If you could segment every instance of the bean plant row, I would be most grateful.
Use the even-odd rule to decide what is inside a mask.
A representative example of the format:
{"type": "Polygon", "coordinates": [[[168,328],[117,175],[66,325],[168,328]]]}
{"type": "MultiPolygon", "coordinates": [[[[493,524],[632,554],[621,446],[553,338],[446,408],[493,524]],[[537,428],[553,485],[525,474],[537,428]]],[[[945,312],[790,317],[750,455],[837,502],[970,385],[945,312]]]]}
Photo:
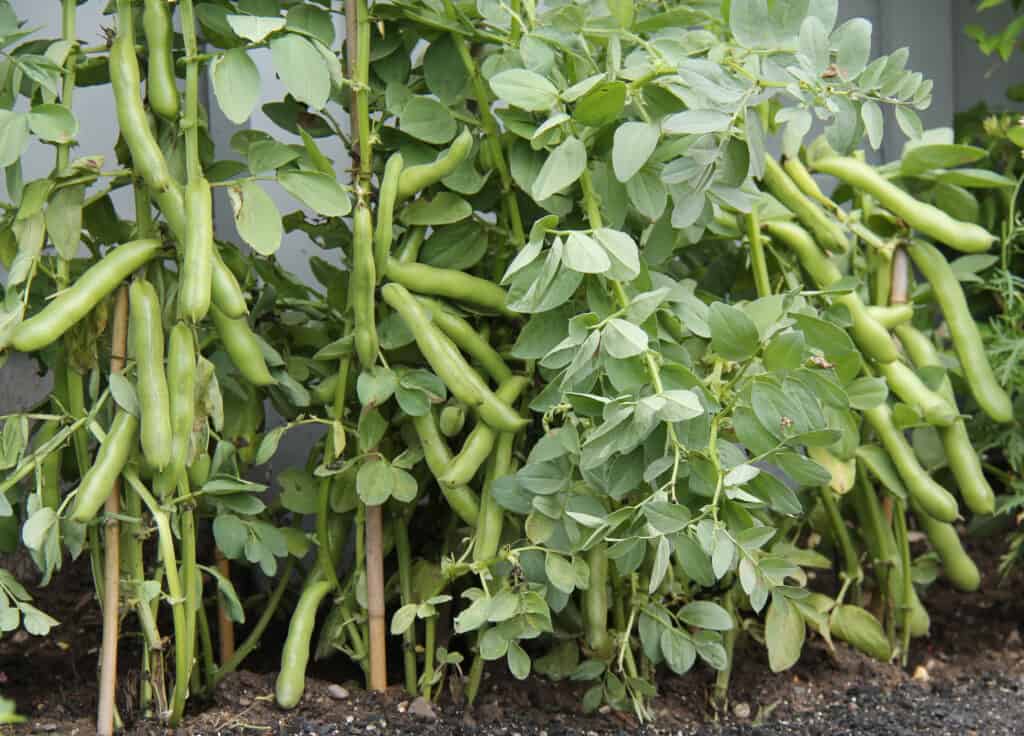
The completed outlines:
{"type": "MultiPolygon", "coordinates": [[[[512,674],[585,682],[584,710],[608,705],[649,719],[659,673],[714,668],[713,703],[725,705],[736,647],[764,647],[773,672],[794,666],[809,635],[844,642],[880,660],[903,659],[930,624],[920,593],[941,573],[957,589],[976,590],[981,579],[954,526],[967,515],[991,516],[997,503],[966,421],[1013,422],[1012,400],[993,373],[962,285],[993,263],[997,221],[1015,222],[1016,179],[974,167],[988,152],[920,126],[932,84],[907,68],[908,49],[871,59],[871,24],[857,18],[837,26],[838,0],[555,1],[353,0],[113,0],[106,37],[91,47],[76,24],[78,1],[63,0],[63,37],[43,39],[0,0],[0,153],[9,199],[0,206],[0,253],[6,271],[0,349],[32,355],[54,386],[44,403],[3,419],[0,508],[10,547],[28,548],[46,586],[69,558],[87,554],[104,618],[97,730],[109,734],[120,723],[115,699],[119,640],[136,632],[144,646],[119,655],[142,679],[131,711],[177,726],[189,699],[210,693],[258,647],[279,656],[265,633],[277,615],[289,621],[274,695],[281,708],[300,707],[311,657],[359,669],[374,690],[396,681],[422,698],[476,697],[488,662],[512,674]],[[77,150],[76,89],[109,84],[116,107],[116,161],[77,150]],[[281,468],[269,485],[255,481],[295,427],[321,428],[304,467],[281,468]],[[861,146],[880,147],[887,107],[910,139],[901,161],[875,168],[861,146]],[[313,284],[284,269],[277,257],[285,235],[311,243],[313,284]],[[222,116],[235,125],[230,158],[215,158],[203,80],[222,116]],[[49,175],[25,182],[20,162],[32,140],[54,147],[49,175]],[[219,189],[230,199],[238,242],[212,216],[219,189]],[[269,101],[267,72],[253,58],[268,58],[287,95],[269,101]],[[266,577],[263,596],[243,604],[242,580],[266,577]],[[980,217],[979,192],[1009,210],[980,217]],[[912,555],[912,530],[924,533],[930,552],[912,555]],[[269,192],[288,196],[295,211],[282,215],[269,192]],[[247,127],[258,104],[272,127],[247,127]]],[[[45,636],[56,623],[11,574],[1,573],[0,628],[45,636]]]]}

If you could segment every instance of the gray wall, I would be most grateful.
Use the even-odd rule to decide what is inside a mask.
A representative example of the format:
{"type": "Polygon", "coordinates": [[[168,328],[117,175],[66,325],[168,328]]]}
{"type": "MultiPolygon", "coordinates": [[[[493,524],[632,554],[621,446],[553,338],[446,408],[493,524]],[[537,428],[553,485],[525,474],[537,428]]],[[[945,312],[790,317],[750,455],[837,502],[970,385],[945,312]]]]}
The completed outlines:
{"type": "MultiPolygon", "coordinates": [[[[840,0],[840,22],[853,17],[865,17],[874,24],[874,54],[887,53],[906,45],[912,49],[909,66],[935,81],[934,105],[922,115],[926,127],[951,126],[953,113],[984,99],[995,106],[1005,106],[1005,88],[1021,79],[1017,60],[1006,66],[982,55],[971,40],[962,35],[963,24],[980,22],[994,29],[1004,24],[1012,11],[1003,9],[976,15],[973,0],[840,0]]],[[[82,129],[75,155],[104,154],[112,161],[114,140],[113,101],[107,87],[77,89],[74,104],[82,129]]],[[[16,355],[0,372],[0,412],[13,411],[39,400],[48,390],[34,373],[31,361],[16,355]]],[[[29,27],[42,27],[47,35],[60,36],[60,3],[13,0],[19,14],[28,20],[29,27]]],[[[101,28],[113,26],[113,19],[102,15],[104,0],[90,0],[79,8],[78,37],[87,45],[100,43],[104,36],[101,28]]],[[[307,258],[314,252],[321,253],[300,234],[288,235],[278,255],[282,265],[311,282],[307,258]]],[[[283,444],[275,465],[280,466],[302,463],[311,441],[311,434],[298,431],[283,444]]],[[[24,160],[25,180],[46,175],[53,164],[52,148],[35,143],[24,160]]],[[[211,129],[220,158],[233,156],[228,144],[232,129],[214,104],[208,106],[211,112],[211,129]]],[[[256,52],[268,100],[279,99],[285,91],[272,70],[268,52],[256,52]]],[[[888,160],[898,157],[905,140],[889,114],[884,146],[877,159],[888,160]]],[[[222,236],[236,240],[229,204],[221,190],[217,199],[217,227],[222,236]]],[[[334,158],[339,169],[347,166],[347,156],[338,142],[326,145],[325,153],[334,158]]],[[[276,135],[287,139],[258,109],[251,120],[253,128],[274,130],[276,135]]],[[[297,204],[279,189],[271,192],[283,212],[291,211],[297,204]]],[[[132,204],[126,191],[115,202],[120,211],[129,212],[132,204]]],[[[344,32],[338,23],[338,38],[344,32]]]]}

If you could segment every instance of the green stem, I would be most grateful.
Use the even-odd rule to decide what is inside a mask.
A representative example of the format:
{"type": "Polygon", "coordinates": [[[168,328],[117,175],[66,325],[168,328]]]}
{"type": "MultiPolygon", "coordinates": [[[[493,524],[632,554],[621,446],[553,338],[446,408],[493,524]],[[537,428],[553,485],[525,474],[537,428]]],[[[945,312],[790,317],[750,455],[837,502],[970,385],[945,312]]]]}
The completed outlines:
{"type": "Polygon", "coordinates": [[[180,17],[186,57],[188,57],[185,72],[184,114],[181,123],[185,139],[186,172],[188,181],[194,181],[202,177],[199,149],[199,61],[195,58],[198,50],[194,15],[193,0],[179,0],[180,17]]]}
{"type": "Polygon", "coordinates": [[[210,687],[215,678],[217,671],[214,654],[211,632],[208,615],[205,607],[201,601],[198,607],[197,626],[201,649],[202,673],[206,686],[210,687]]]}
{"type": "Polygon", "coordinates": [[[826,486],[821,486],[819,490],[819,494],[829,519],[832,530],[838,542],[844,561],[844,576],[855,585],[859,586],[859,582],[863,579],[863,573],[857,552],[832,490],[826,486]]]}
{"type": "MultiPolygon", "coordinates": [[[[187,662],[190,669],[192,667],[195,655],[196,627],[196,618],[201,602],[202,591],[197,562],[197,550],[194,512],[190,504],[183,504],[179,510],[179,520],[181,538],[182,576],[185,595],[185,632],[187,643],[187,662]]],[[[188,478],[184,475],[178,486],[178,496],[187,496],[189,492],[188,478]]],[[[177,681],[175,693],[177,696],[177,681]]]]}
{"type": "MultiPolygon", "coordinates": [[[[400,515],[396,515],[393,519],[393,525],[398,567],[401,602],[403,606],[413,603],[411,572],[411,551],[406,519],[400,515]]],[[[415,695],[417,691],[416,631],[415,622],[408,627],[404,633],[403,653],[404,657],[404,669],[406,688],[410,694],[415,695]]]]}
{"type": "Polygon", "coordinates": [[[437,618],[434,616],[425,620],[424,664],[423,667],[423,681],[421,693],[422,697],[429,702],[432,696],[432,680],[434,673],[434,660],[436,644],[436,624],[437,618]]]}
{"type": "Polygon", "coordinates": [[[895,499],[893,512],[895,524],[896,541],[899,552],[899,561],[901,573],[901,585],[898,612],[899,619],[898,623],[901,636],[901,660],[903,667],[907,665],[909,653],[909,646],[911,635],[910,619],[912,610],[913,590],[913,584],[911,570],[911,561],[905,504],[901,501],[895,499]]]}
{"type": "Polygon", "coordinates": [[[771,295],[772,291],[768,272],[763,240],[761,234],[759,217],[756,204],[747,219],[751,261],[757,296],[761,298],[771,295]]]}
{"type": "MultiPolygon", "coordinates": [[[[77,0],[62,0],[62,39],[71,44],[65,64],[61,97],[61,105],[71,112],[76,79],[78,45],[76,36],[77,16],[77,0]]],[[[68,165],[71,142],[58,144],[56,166],[58,174],[64,170],[68,165]]]]}
{"type": "Polygon", "coordinates": [[[730,588],[723,598],[723,605],[733,621],[733,627],[723,634],[723,642],[727,656],[725,668],[717,672],[712,699],[716,709],[724,710],[728,702],[728,692],[734,661],[734,652],[738,631],[736,623],[735,588],[730,588]]]}
{"type": "Polygon", "coordinates": [[[286,562],[276,586],[265,606],[261,615],[254,627],[241,645],[237,647],[231,659],[221,664],[210,682],[210,690],[214,688],[229,674],[235,671],[244,660],[256,647],[278,608],[294,571],[296,561],[294,557],[289,557],[286,562]]]}
{"type": "Polygon", "coordinates": [[[484,662],[480,652],[480,644],[484,634],[488,628],[486,624],[478,630],[475,646],[476,650],[467,680],[466,687],[466,700],[469,705],[473,704],[478,694],[483,672],[484,662]]]}
{"type": "MultiPolygon", "coordinates": [[[[512,230],[513,242],[518,248],[525,244],[525,234],[518,202],[508,164],[501,143],[501,133],[491,108],[494,101],[473,57],[466,39],[460,35],[454,33],[450,35],[464,67],[469,75],[477,103],[481,126],[483,130],[494,167],[498,173],[502,188],[502,195],[508,218],[512,230]]],[[[449,18],[454,18],[456,14],[455,7],[451,0],[444,0],[449,18]]],[[[518,24],[513,20],[513,34],[518,30],[518,24]]]]}
{"type": "Polygon", "coordinates": [[[190,664],[189,628],[187,623],[186,596],[178,571],[174,538],[167,514],[140,479],[134,469],[129,469],[124,472],[124,477],[146,506],[157,526],[160,552],[163,564],[172,611],[175,651],[175,682],[168,724],[175,728],[180,722],[183,714],[188,688],[190,664]]]}

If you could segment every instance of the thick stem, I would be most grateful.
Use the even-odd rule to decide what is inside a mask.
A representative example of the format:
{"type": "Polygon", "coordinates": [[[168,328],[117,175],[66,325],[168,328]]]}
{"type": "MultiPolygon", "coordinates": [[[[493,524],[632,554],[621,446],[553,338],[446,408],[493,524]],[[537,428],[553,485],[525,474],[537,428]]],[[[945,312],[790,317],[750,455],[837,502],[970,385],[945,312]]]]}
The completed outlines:
{"type": "Polygon", "coordinates": [[[182,717],[188,690],[189,670],[190,663],[188,659],[190,647],[188,639],[188,631],[186,605],[186,595],[178,572],[177,559],[173,534],[167,514],[140,479],[134,469],[127,469],[123,476],[133,491],[137,493],[150,513],[157,527],[160,554],[167,583],[167,592],[172,608],[172,618],[174,633],[175,659],[175,682],[168,724],[173,727],[178,725],[182,717]]]}
{"type": "Polygon", "coordinates": [[[436,630],[437,616],[429,617],[425,622],[424,662],[423,669],[423,682],[421,690],[422,697],[429,702],[432,696],[432,680],[434,673],[434,660],[436,644],[436,630]]]}
{"type": "MultiPolygon", "coordinates": [[[[330,477],[323,477],[318,490],[316,533],[318,545],[317,554],[317,561],[323,575],[336,591],[341,589],[335,566],[335,559],[329,532],[330,510],[330,497],[331,481],[330,477]]],[[[331,414],[335,422],[341,423],[343,417],[344,403],[347,387],[351,357],[345,357],[340,361],[331,414]]],[[[333,433],[329,432],[325,440],[325,462],[332,462],[341,454],[336,450],[333,433]]]]}
{"type": "MultiPolygon", "coordinates": [[[[396,516],[393,520],[393,525],[397,557],[401,600],[403,606],[413,603],[411,572],[411,552],[407,524],[404,517],[396,516]]],[[[404,632],[403,652],[405,681],[407,691],[414,696],[417,690],[416,631],[414,622],[404,632]]]]}
{"type": "Polygon", "coordinates": [[[911,570],[911,561],[905,504],[898,501],[894,505],[896,540],[899,553],[899,561],[901,574],[900,599],[898,606],[898,624],[901,635],[901,665],[906,666],[908,661],[911,632],[910,620],[911,616],[913,596],[913,584],[911,570]]]}
{"type": "MultiPolygon", "coordinates": [[[[181,555],[182,583],[184,587],[186,623],[185,633],[187,646],[186,653],[187,666],[191,670],[195,658],[196,620],[202,597],[202,586],[197,563],[195,518],[192,506],[187,501],[180,504],[179,517],[181,540],[181,555]]],[[[183,475],[178,485],[179,498],[186,499],[190,496],[190,492],[187,475],[183,475]]],[[[175,682],[175,695],[178,695],[178,682],[175,682]]]]}
{"type": "Polygon", "coordinates": [[[724,710],[728,702],[728,692],[731,675],[734,663],[734,652],[738,631],[736,623],[735,588],[728,591],[724,597],[723,604],[733,622],[732,628],[723,634],[723,643],[727,654],[726,667],[717,672],[712,699],[716,709],[724,710]]]}
{"type": "MultiPolygon", "coordinates": [[[[453,33],[451,38],[462,63],[470,77],[485,138],[494,167],[498,173],[502,188],[502,195],[512,233],[513,243],[517,248],[525,244],[525,234],[518,202],[509,168],[501,143],[501,133],[491,108],[493,99],[473,57],[466,39],[460,35],[453,33]]],[[[451,0],[446,0],[445,4],[449,17],[456,18],[456,12],[451,0]]],[[[518,31],[518,23],[514,20],[512,26],[514,34],[518,31]]]]}
{"type": "MultiPolygon", "coordinates": [[[[61,105],[72,111],[73,95],[76,81],[78,44],[76,36],[77,16],[77,0],[62,0],[62,39],[72,45],[65,62],[61,99],[61,105]]],[[[68,165],[71,142],[58,144],[56,166],[58,173],[62,172],[68,165]]]]}
{"type": "MultiPolygon", "coordinates": [[[[857,587],[863,578],[863,573],[857,552],[832,490],[826,486],[821,486],[818,491],[829,519],[833,534],[838,542],[844,562],[844,576],[857,587]]],[[[854,595],[859,598],[859,591],[854,595]]]]}
{"type": "MultiPolygon", "coordinates": [[[[101,736],[110,736],[114,729],[118,639],[119,631],[120,548],[118,515],[120,511],[120,478],[118,478],[105,505],[103,623],[100,662],[99,697],[97,716],[97,733],[101,736]]],[[[117,292],[113,321],[112,353],[110,365],[110,374],[121,373],[125,363],[128,323],[128,290],[123,285],[117,292]]]]}
{"type": "MultiPolygon", "coordinates": [[[[210,626],[206,609],[201,600],[199,602],[196,620],[196,626],[200,643],[200,648],[202,668],[202,673],[206,687],[209,689],[216,675],[217,669],[215,660],[210,626]]],[[[200,691],[196,687],[195,692],[200,691]]]]}
{"type": "Polygon", "coordinates": [[[202,175],[199,153],[199,62],[196,57],[198,49],[193,4],[193,0],[179,0],[180,17],[186,57],[185,99],[184,114],[181,123],[185,139],[186,167],[187,179],[191,182],[199,179],[202,175]]]}
{"type": "Polygon", "coordinates": [[[480,653],[479,649],[483,636],[487,629],[486,623],[478,632],[475,646],[477,650],[473,660],[467,680],[465,690],[467,704],[472,705],[478,695],[483,673],[484,661],[480,653]]]}

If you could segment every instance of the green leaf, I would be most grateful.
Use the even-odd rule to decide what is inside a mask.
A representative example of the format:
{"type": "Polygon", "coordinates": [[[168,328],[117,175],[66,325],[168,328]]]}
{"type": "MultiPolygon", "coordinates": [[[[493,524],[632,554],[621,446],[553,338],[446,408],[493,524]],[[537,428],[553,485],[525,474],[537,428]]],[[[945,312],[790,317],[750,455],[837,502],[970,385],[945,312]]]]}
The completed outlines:
{"type": "Polygon", "coordinates": [[[846,22],[835,31],[832,36],[832,42],[836,49],[836,64],[844,75],[848,78],[854,78],[864,70],[870,57],[871,49],[872,26],[870,22],[862,18],[855,18],[846,22]]]}
{"type": "Polygon", "coordinates": [[[602,331],[601,344],[606,353],[614,358],[624,359],[641,354],[647,349],[648,343],[647,333],[639,327],[622,319],[615,318],[610,320],[602,331]]]}
{"type": "Polygon", "coordinates": [[[429,143],[437,145],[448,143],[455,137],[458,125],[447,107],[433,98],[422,96],[415,96],[410,99],[403,108],[399,123],[400,130],[417,139],[429,143]]]}
{"type": "Polygon", "coordinates": [[[923,125],[917,113],[907,106],[897,106],[895,109],[896,120],[900,128],[908,138],[915,139],[920,138],[923,132],[923,125]]]}
{"type": "Polygon", "coordinates": [[[709,110],[688,110],[668,116],[662,123],[661,128],[666,135],[700,135],[704,134],[722,132],[728,129],[732,121],[732,116],[728,114],[709,110]]]}
{"type": "Polygon", "coordinates": [[[393,371],[381,366],[375,366],[369,371],[362,372],[357,379],[357,394],[361,404],[365,407],[373,407],[380,406],[392,396],[397,386],[397,377],[393,371]]]}
{"type": "Polygon", "coordinates": [[[280,498],[283,506],[290,511],[300,514],[315,514],[317,509],[318,489],[318,480],[301,468],[289,467],[280,472],[277,477],[278,482],[283,490],[280,498]]]}
{"type": "Polygon", "coordinates": [[[545,200],[576,182],[582,174],[586,166],[587,160],[587,153],[585,145],[578,139],[574,137],[569,137],[550,153],[540,170],[531,188],[531,194],[536,201],[540,202],[545,200]]]}
{"type": "Polygon", "coordinates": [[[333,177],[320,172],[283,170],[278,173],[278,181],[286,191],[319,214],[328,217],[345,217],[351,210],[351,202],[348,194],[333,177]]]}
{"type": "Polygon", "coordinates": [[[987,169],[959,169],[945,172],[938,177],[938,182],[955,185],[971,189],[1010,188],[1016,185],[1016,181],[1011,178],[987,169]]]}
{"type": "Polygon", "coordinates": [[[508,666],[510,671],[515,678],[519,680],[524,680],[529,676],[531,668],[531,661],[528,655],[522,647],[515,641],[511,641],[508,646],[507,659],[508,666]]]}
{"type": "Polygon", "coordinates": [[[678,614],[680,619],[691,626],[716,631],[727,631],[732,629],[734,625],[731,615],[721,606],[710,601],[695,601],[683,607],[678,614]]]}
{"type": "Polygon", "coordinates": [[[244,48],[232,48],[213,61],[210,72],[214,93],[221,109],[228,120],[238,125],[245,124],[261,98],[261,81],[258,68],[244,48]]]}
{"type": "Polygon", "coordinates": [[[545,556],[545,572],[548,582],[557,589],[565,593],[570,593],[575,589],[576,583],[575,571],[572,564],[562,556],[548,551],[545,556]]]}
{"type": "Polygon", "coordinates": [[[711,332],[711,349],[726,360],[741,361],[749,359],[757,352],[759,345],[759,335],[756,325],[748,315],[740,309],[724,303],[716,302],[709,306],[708,322],[711,332]]]}
{"type": "Polygon", "coordinates": [[[619,80],[601,82],[592,88],[578,100],[573,111],[573,118],[582,124],[594,127],[600,127],[613,122],[620,117],[623,111],[626,99],[627,87],[625,83],[619,80]]]}
{"type": "Polygon", "coordinates": [[[410,603],[399,608],[393,615],[390,627],[390,633],[395,636],[400,635],[408,630],[415,620],[418,607],[417,603],[410,603]]]}
{"type": "Polygon", "coordinates": [[[593,235],[611,259],[612,266],[607,275],[612,278],[622,281],[631,281],[639,275],[640,269],[639,249],[634,239],[627,233],[607,227],[594,231],[593,235]]]}
{"type": "Polygon", "coordinates": [[[977,162],[986,157],[987,153],[984,149],[973,146],[954,144],[926,144],[910,147],[905,151],[900,163],[900,169],[903,174],[911,176],[933,170],[953,168],[977,162]]]}
{"type": "Polygon", "coordinates": [[[884,129],[884,117],[880,106],[872,100],[868,100],[861,106],[861,115],[868,137],[871,147],[877,151],[880,147],[883,139],[884,129]]]}
{"type": "Polygon", "coordinates": [[[357,494],[364,504],[371,506],[383,505],[391,496],[395,486],[395,477],[389,463],[378,458],[370,458],[362,463],[357,473],[356,484],[357,494]]]}
{"type": "Polygon", "coordinates": [[[628,182],[647,162],[657,146],[660,136],[660,130],[657,125],[641,122],[632,121],[624,123],[617,128],[613,139],[612,158],[613,169],[616,177],[620,182],[628,182]]]}
{"type": "Polygon", "coordinates": [[[215,541],[218,547],[228,559],[237,559],[242,557],[248,537],[248,528],[236,515],[220,513],[215,517],[213,524],[213,530],[215,541]]]}
{"type": "Polygon", "coordinates": [[[45,215],[46,230],[59,254],[66,260],[71,260],[76,256],[79,248],[81,235],[85,185],[75,185],[59,189],[51,196],[46,208],[45,215]]]}
{"type": "Polygon", "coordinates": [[[403,212],[401,217],[403,224],[418,226],[436,226],[453,224],[466,219],[472,214],[472,206],[463,198],[450,192],[439,192],[432,200],[422,197],[410,204],[403,212]]]}
{"type": "Polygon", "coordinates": [[[537,73],[524,69],[511,69],[494,75],[489,81],[491,88],[498,97],[513,106],[530,111],[549,111],[559,102],[558,90],[549,80],[537,73]]]}
{"type": "Polygon", "coordinates": [[[696,650],[689,636],[683,632],[673,628],[662,627],[660,637],[660,647],[666,663],[673,672],[679,675],[686,674],[693,667],[697,655],[696,650]]]}
{"type": "Polygon", "coordinates": [[[289,93],[298,101],[304,103],[314,110],[321,110],[325,105],[331,92],[331,80],[329,71],[321,54],[310,40],[298,34],[288,33],[276,37],[270,41],[270,46],[274,66],[289,93]]]}
{"type": "Polygon", "coordinates": [[[774,593],[766,616],[765,639],[768,649],[770,669],[774,672],[781,672],[793,666],[799,659],[806,636],[806,625],[803,618],[787,598],[774,593]]]}
{"type": "Polygon", "coordinates": [[[278,17],[264,17],[252,15],[227,15],[226,20],[231,30],[239,36],[255,43],[260,43],[269,35],[285,27],[286,19],[278,17]]]}
{"type": "Polygon", "coordinates": [[[611,266],[611,260],[603,248],[590,236],[581,232],[571,232],[565,241],[563,256],[563,262],[568,268],[581,273],[592,273],[601,274],[607,272],[611,266]]]}
{"type": "Polygon", "coordinates": [[[41,104],[33,107],[28,115],[28,121],[31,131],[38,137],[43,140],[56,143],[70,143],[77,134],[79,128],[77,119],[71,111],[62,105],[54,104],[41,104]]]}
{"type": "Polygon", "coordinates": [[[51,530],[59,521],[55,510],[49,507],[43,506],[31,514],[22,527],[22,540],[27,548],[33,550],[41,550],[51,530]]]}
{"type": "Polygon", "coordinates": [[[6,168],[18,160],[28,145],[30,133],[28,115],[24,113],[0,109],[0,167],[6,168]]]}
{"type": "Polygon", "coordinates": [[[244,608],[230,579],[222,574],[218,569],[209,566],[202,565],[198,566],[207,574],[211,576],[216,580],[217,584],[218,595],[225,605],[231,620],[237,623],[244,624],[246,619],[244,608]]]}
{"type": "Polygon", "coordinates": [[[246,181],[228,188],[229,198],[231,202],[239,235],[260,254],[266,256],[273,255],[280,247],[283,234],[283,228],[280,214],[274,201],[259,184],[253,181],[246,181]]]}
{"type": "Polygon", "coordinates": [[[851,407],[859,411],[865,411],[873,408],[885,401],[888,396],[888,386],[884,378],[861,377],[846,387],[851,407]]]}
{"type": "Polygon", "coordinates": [[[128,413],[136,417],[140,416],[138,397],[134,385],[120,373],[112,373],[109,377],[109,386],[114,400],[119,407],[128,413]]]}

